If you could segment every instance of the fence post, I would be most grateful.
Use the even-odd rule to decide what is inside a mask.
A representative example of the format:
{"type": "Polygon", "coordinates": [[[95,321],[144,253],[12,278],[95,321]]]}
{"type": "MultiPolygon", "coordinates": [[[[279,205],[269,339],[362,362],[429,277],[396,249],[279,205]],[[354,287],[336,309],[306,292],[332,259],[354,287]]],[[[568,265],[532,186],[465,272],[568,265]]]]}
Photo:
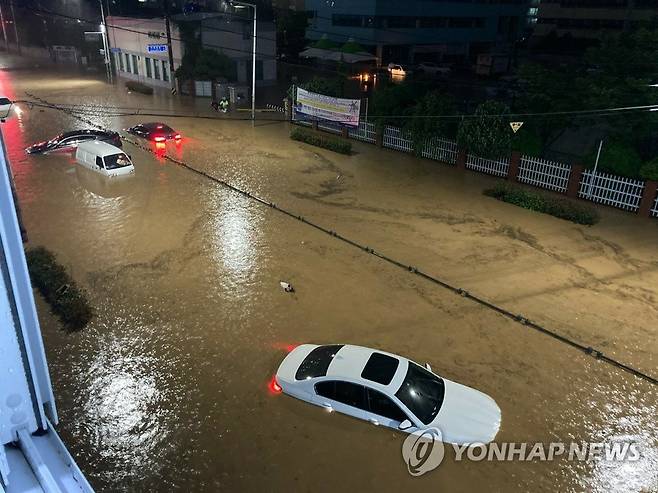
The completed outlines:
{"type": "Polygon", "coordinates": [[[292,121],[292,102],[290,98],[286,97],[284,101],[286,120],[290,122],[292,121]]]}
{"type": "Polygon", "coordinates": [[[456,163],[455,163],[457,168],[464,169],[466,168],[467,154],[467,149],[463,149],[459,148],[457,154],[456,163]]]}
{"type": "Polygon", "coordinates": [[[376,128],[375,137],[375,144],[379,147],[383,147],[383,142],[384,128],[376,128]]]}
{"type": "Polygon", "coordinates": [[[346,126],[343,126],[341,129],[341,133],[342,137],[346,139],[349,138],[348,129],[346,126]]]}
{"type": "Polygon", "coordinates": [[[580,185],[581,178],[584,171],[584,166],[577,164],[572,166],[567,187],[566,196],[573,198],[577,198],[580,185]]]}
{"type": "Polygon", "coordinates": [[[646,217],[650,216],[650,212],[656,198],[658,187],[658,181],[646,181],[645,186],[638,210],[638,215],[646,217]]]}
{"type": "Polygon", "coordinates": [[[509,164],[508,173],[506,179],[509,181],[517,181],[518,174],[519,170],[521,155],[519,151],[512,151],[509,164]]]}

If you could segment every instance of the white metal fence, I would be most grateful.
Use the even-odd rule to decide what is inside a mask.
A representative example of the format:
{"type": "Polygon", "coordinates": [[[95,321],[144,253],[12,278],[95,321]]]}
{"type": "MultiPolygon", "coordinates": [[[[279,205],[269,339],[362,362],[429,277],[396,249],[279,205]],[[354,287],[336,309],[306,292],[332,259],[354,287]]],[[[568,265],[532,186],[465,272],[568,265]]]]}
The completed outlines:
{"type": "Polygon", "coordinates": [[[403,137],[401,129],[395,127],[387,126],[384,128],[383,139],[383,146],[387,148],[398,150],[404,152],[413,152],[413,146],[412,141],[403,137]]]}
{"type": "Polygon", "coordinates": [[[571,172],[571,166],[566,164],[525,155],[522,155],[519,166],[519,173],[517,178],[520,182],[555,191],[566,193],[568,187],[569,179],[571,172]]]}
{"type": "Polygon", "coordinates": [[[640,203],[645,185],[644,181],[598,172],[595,177],[592,170],[587,170],[582,174],[578,196],[585,199],[631,211],[637,211],[640,203]]]}
{"type": "MultiPolygon", "coordinates": [[[[627,178],[600,172],[592,179],[592,170],[586,170],[581,177],[578,194],[580,198],[634,212],[638,210],[644,192],[645,181],[627,178]]],[[[559,162],[523,155],[519,164],[518,181],[527,184],[563,193],[567,191],[572,169],[570,165],[559,162]]],[[[422,152],[423,157],[452,164],[456,163],[458,152],[457,143],[448,140],[436,138],[429,141],[422,152]]],[[[510,157],[494,160],[468,154],[466,168],[500,177],[506,177],[509,171],[510,157]]],[[[386,126],[383,133],[383,147],[409,153],[413,151],[413,144],[411,140],[404,137],[401,128],[386,126]]],[[[376,129],[373,123],[360,122],[358,128],[348,128],[349,138],[371,143],[376,143],[376,129]]],[[[337,134],[341,133],[342,125],[329,122],[318,122],[318,128],[337,134]]],[[[658,196],[654,202],[650,211],[651,216],[658,217],[658,196]]],[[[295,120],[297,124],[311,126],[311,122],[295,120]]]]}
{"type": "Polygon", "coordinates": [[[341,134],[342,132],[342,126],[341,124],[324,121],[319,120],[321,121],[318,121],[318,129],[324,130],[331,133],[337,134],[341,134]]]}
{"type": "Polygon", "coordinates": [[[348,136],[354,139],[364,141],[370,143],[376,143],[376,131],[375,124],[361,121],[357,128],[350,127],[348,131],[348,136]]]}
{"type": "Polygon", "coordinates": [[[480,172],[502,177],[506,177],[509,169],[509,158],[505,158],[497,160],[487,159],[471,154],[468,154],[467,158],[466,167],[480,172]]]}
{"type": "Polygon", "coordinates": [[[430,139],[425,146],[422,152],[422,157],[423,157],[444,162],[451,164],[455,164],[457,159],[458,150],[456,142],[437,138],[433,139],[430,139]]]}

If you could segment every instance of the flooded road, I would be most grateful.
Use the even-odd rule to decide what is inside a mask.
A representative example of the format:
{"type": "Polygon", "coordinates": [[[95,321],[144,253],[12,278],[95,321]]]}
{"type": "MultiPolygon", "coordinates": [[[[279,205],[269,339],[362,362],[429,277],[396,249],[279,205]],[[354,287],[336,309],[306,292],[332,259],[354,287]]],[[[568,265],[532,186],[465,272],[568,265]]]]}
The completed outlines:
{"type": "MultiPolygon", "coordinates": [[[[656,387],[470,302],[128,143],[123,145],[135,163],[136,175],[110,183],[75,165],[70,155],[26,156],[23,147],[81,123],[59,111],[22,105],[23,114],[3,124],[4,132],[30,242],[50,248],[89,294],[97,316],[83,332],[67,334],[40,300],[38,306],[61,423],[58,430],[98,491],[331,491],[336,489],[398,491],[658,491],[658,393],[656,387]],[[290,344],[344,342],[380,348],[430,364],[437,373],[491,395],[503,411],[498,442],[591,442],[634,441],[641,445],[642,457],[638,462],[456,462],[450,448],[438,469],[416,479],[409,475],[400,453],[404,435],[319,409],[283,395],[270,395],[267,385],[290,344]],[[294,283],[296,294],[284,293],[277,284],[282,278],[294,283]]],[[[431,272],[651,374],[656,374],[658,351],[658,224],[605,209],[600,226],[586,228],[498,203],[479,194],[491,179],[356,144],[357,155],[344,157],[289,141],[285,123],[165,119],[185,136],[180,148],[168,143],[164,152],[280,204],[362,243],[431,272]]],[[[26,91],[59,104],[84,102],[175,110],[177,102],[116,91],[97,81],[28,72],[0,72],[4,89],[20,100],[26,91]]],[[[145,120],[137,116],[109,117],[99,110],[93,121],[117,130],[145,120]]]]}

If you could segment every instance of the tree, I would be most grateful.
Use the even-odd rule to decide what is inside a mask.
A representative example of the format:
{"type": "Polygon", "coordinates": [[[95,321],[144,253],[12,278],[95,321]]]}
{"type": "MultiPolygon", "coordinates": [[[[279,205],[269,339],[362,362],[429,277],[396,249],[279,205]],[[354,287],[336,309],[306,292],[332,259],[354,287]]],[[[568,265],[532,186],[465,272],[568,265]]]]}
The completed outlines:
{"type": "MultiPolygon", "coordinates": [[[[617,175],[633,178],[637,178],[640,173],[640,169],[642,161],[639,155],[632,146],[624,142],[616,141],[604,142],[599,159],[598,170],[611,173],[617,175]]],[[[589,168],[594,168],[598,147],[584,158],[585,165],[589,168]]]]}
{"type": "Polygon", "coordinates": [[[300,87],[308,91],[333,97],[342,97],[344,94],[344,84],[342,79],[338,78],[314,77],[310,81],[300,84],[300,87]]]}
{"type": "Polygon", "coordinates": [[[409,82],[405,82],[401,84],[392,84],[379,89],[373,94],[369,110],[371,116],[377,127],[380,129],[387,125],[403,126],[406,122],[405,117],[411,114],[412,109],[419,100],[427,91],[427,85],[419,83],[409,82]]]}
{"type": "Polygon", "coordinates": [[[495,101],[486,101],[478,106],[473,117],[464,118],[460,123],[457,135],[457,142],[459,146],[481,157],[495,159],[508,156],[511,148],[511,130],[509,126],[509,109],[505,104],[495,101]]]}
{"type": "Polygon", "coordinates": [[[410,114],[411,118],[407,119],[403,127],[403,131],[412,140],[415,154],[420,156],[428,140],[434,137],[442,137],[453,138],[456,127],[456,119],[436,118],[440,116],[454,115],[455,111],[455,104],[453,98],[437,91],[426,93],[412,109],[410,114]]]}
{"type": "Polygon", "coordinates": [[[230,80],[236,80],[236,68],[234,62],[227,55],[211,49],[203,48],[193,55],[193,52],[187,53],[183,58],[181,66],[176,70],[176,76],[185,79],[210,80],[215,80],[223,78],[230,80]]]}
{"type": "MultiPolygon", "coordinates": [[[[585,63],[545,66],[537,64],[528,64],[522,67],[519,74],[524,90],[514,111],[536,113],[588,110],[655,104],[658,90],[650,85],[658,82],[658,29],[643,28],[603,38],[598,46],[590,48],[584,57],[585,63]]],[[[531,117],[524,128],[532,128],[540,137],[545,149],[567,128],[596,126],[599,134],[602,130],[606,138],[630,145],[640,154],[641,159],[646,160],[653,158],[658,150],[658,115],[648,112],[631,114],[618,112],[614,113],[586,116],[567,115],[531,117]]]]}

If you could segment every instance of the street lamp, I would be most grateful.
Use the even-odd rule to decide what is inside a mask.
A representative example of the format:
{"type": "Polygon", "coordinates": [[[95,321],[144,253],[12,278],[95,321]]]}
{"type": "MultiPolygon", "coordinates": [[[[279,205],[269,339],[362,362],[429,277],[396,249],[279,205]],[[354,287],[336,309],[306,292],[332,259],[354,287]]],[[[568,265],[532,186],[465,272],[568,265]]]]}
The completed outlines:
{"type": "Polygon", "coordinates": [[[257,32],[257,8],[256,4],[235,0],[228,0],[230,5],[238,7],[253,7],[253,35],[252,58],[252,85],[251,108],[251,117],[252,121],[255,121],[255,99],[256,77],[256,54],[257,32]]]}
{"type": "Polygon", "coordinates": [[[100,5],[102,22],[101,27],[101,34],[103,39],[104,53],[104,59],[106,67],[106,72],[109,84],[112,84],[112,71],[109,50],[109,41],[107,37],[107,33],[106,22],[103,4],[103,0],[99,0],[100,5]]]}

